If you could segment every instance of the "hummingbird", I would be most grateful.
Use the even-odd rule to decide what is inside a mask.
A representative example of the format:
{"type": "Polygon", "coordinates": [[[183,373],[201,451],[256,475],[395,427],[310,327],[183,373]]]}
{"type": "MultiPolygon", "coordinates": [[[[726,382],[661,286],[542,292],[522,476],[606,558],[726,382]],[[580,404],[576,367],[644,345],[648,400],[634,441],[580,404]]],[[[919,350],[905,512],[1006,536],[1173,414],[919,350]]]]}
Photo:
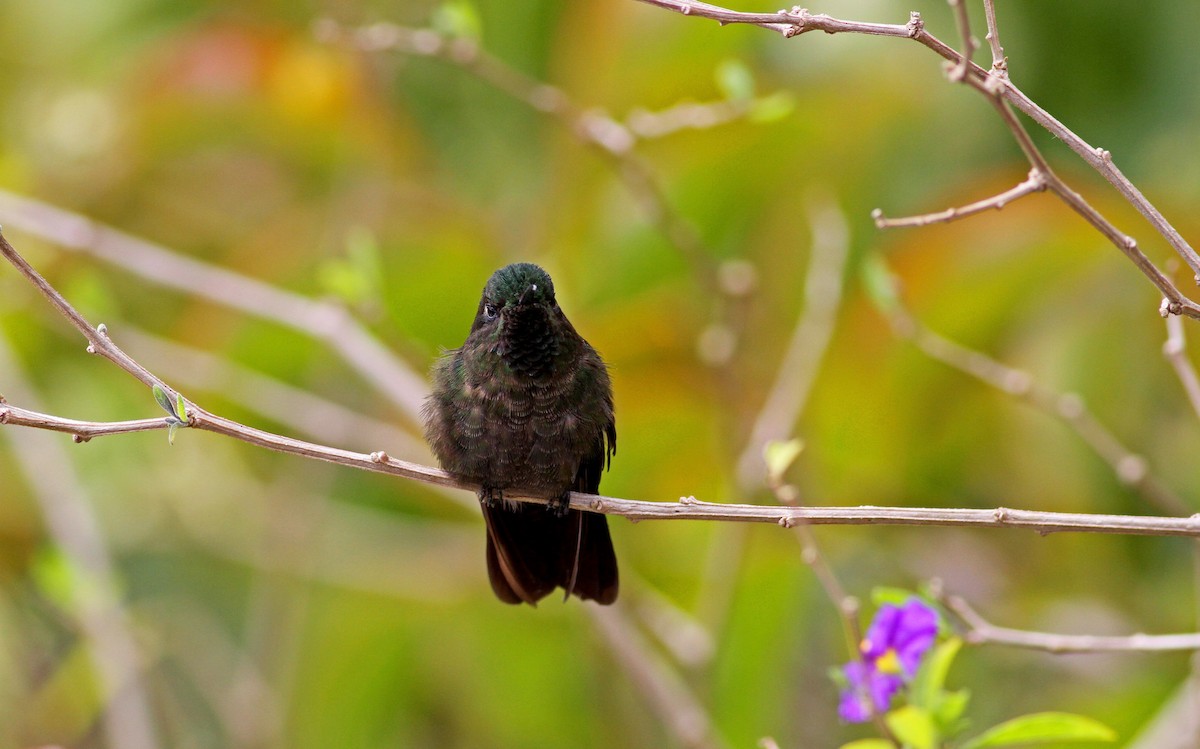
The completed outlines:
{"type": "Polygon", "coordinates": [[[534,605],[557,587],[580,598],[610,605],[618,593],[617,565],[605,515],[568,508],[570,491],[594,494],[616,448],[613,394],[607,369],[600,356],[576,331],[557,303],[552,278],[540,267],[530,263],[515,263],[497,270],[487,281],[466,341],[460,348],[448,351],[432,367],[433,390],[423,406],[424,434],[442,468],[459,480],[477,485],[487,533],[486,558],[490,584],[496,596],[505,603],[534,605]],[[505,499],[507,489],[546,499],[546,506],[505,499]]]}

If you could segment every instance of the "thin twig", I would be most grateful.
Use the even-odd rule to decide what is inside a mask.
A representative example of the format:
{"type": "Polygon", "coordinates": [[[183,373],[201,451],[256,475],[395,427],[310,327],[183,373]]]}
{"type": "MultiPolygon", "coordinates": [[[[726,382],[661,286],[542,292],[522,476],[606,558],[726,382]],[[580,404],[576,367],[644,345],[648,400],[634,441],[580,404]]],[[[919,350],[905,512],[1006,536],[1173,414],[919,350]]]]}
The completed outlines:
{"type": "Polygon", "coordinates": [[[1103,235],[1120,251],[1127,256],[1158,289],[1166,300],[1160,311],[1163,315],[1172,314],[1200,318],[1200,306],[1182,294],[1167,275],[1154,265],[1140,249],[1135,239],[1121,231],[1060,178],[1051,168],[1007,103],[1002,99],[993,83],[1005,84],[999,79],[979,80],[965,77],[964,82],[984,95],[994,106],[1020,146],[1035,171],[1040,172],[1048,190],[1058,197],[1103,235]]]}
{"type": "Polygon", "coordinates": [[[85,442],[94,437],[164,429],[170,428],[165,418],[160,418],[113,422],[93,422],[65,419],[40,413],[0,402],[0,423],[15,426],[23,426],[52,431],[65,432],[73,435],[76,442],[85,442]]]}
{"type": "Polygon", "coordinates": [[[991,73],[1002,78],[1008,78],[1007,59],[1000,41],[995,11],[994,0],[983,0],[986,22],[988,30],[986,37],[992,53],[992,62],[991,73]]]}
{"type": "Polygon", "coordinates": [[[1182,324],[1177,316],[1167,316],[1166,321],[1168,337],[1163,346],[1163,353],[1173,367],[1196,414],[1200,417],[1200,381],[1195,368],[1186,354],[1186,341],[1182,324]]]}
{"type": "Polygon", "coordinates": [[[1040,170],[1032,169],[1027,179],[1006,191],[985,199],[963,206],[950,208],[939,212],[896,218],[886,218],[878,208],[871,213],[877,228],[886,229],[905,227],[918,227],[936,223],[947,223],[990,210],[1000,210],[1018,199],[1037,192],[1045,191],[1048,187],[1040,170]]]}
{"type": "MultiPolygon", "coordinates": [[[[1034,102],[1004,76],[994,76],[974,63],[970,63],[963,80],[986,88],[1028,116],[1058,139],[1065,143],[1116,188],[1126,200],[1143,215],[1200,278],[1200,256],[1159,211],[1114,164],[1109,151],[1089,144],[1034,102]]],[[[913,39],[948,61],[957,62],[963,58],[960,53],[927,31],[919,14],[912,13],[907,24],[881,24],[842,20],[825,15],[815,15],[802,8],[772,13],[745,13],[691,0],[638,0],[645,3],[681,13],[715,20],[723,24],[736,23],[756,26],[780,33],[787,39],[813,31],[821,31],[827,34],[852,33],[913,39]]],[[[1166,278],[1156,269],[1152,272],[1131,253],[1122,243],[1129,239],[1123,235],[1111,238],[1164,293],[1170,302],[1166,312],[1200,318],[1200,306],[1182,296],[1177,290],[1170,294],[1161,282],[1166,278]]],[[[1078,195],[1071,193],[1078,201],[1071,206],[1080,211],[1078,195]]],[[[1084,214],[1099,229],[1094,216],[1084,214]]],[[[1067,200],[1065,192],[1059,195],[1067,200]]]]}
{"type": "Polygon", "coordinates": [[[1193,650],[1200,649],[1200,633],[1167,634],[1151,635],[1141,633],[1123,636],[1069,635],[1014,629],[995,625],[987,621],[962,598],[955,596],[945,596],[940,599],[942,604],[968,627],[963,638],[971,644],[999,644],[1058,653],[1129,652],[1151,652],[1193,650]]]}

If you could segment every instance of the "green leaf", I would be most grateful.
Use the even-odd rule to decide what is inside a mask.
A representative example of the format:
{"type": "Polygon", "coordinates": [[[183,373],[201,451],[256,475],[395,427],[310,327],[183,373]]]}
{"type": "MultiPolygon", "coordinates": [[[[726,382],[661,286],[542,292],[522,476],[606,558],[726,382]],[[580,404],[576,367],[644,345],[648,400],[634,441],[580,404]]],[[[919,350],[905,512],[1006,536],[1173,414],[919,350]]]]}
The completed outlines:
{"type": "Polygon", "coordinates": [[[1074,714],[1055,712],[1044,712],[1021,716],[997,725],[964,744],[961,749],[982,749],[986,747],[1005,746],[1017,744],[1071,741],[1116,741],[1117,735],[1111,728],[1090,718],[1074,714]]]}
{"type": "Polygon", "coordinates": [[[174,441],[175,434],[177,430],[180,426],[180,422],[176,421],[169,422],[168,435],[168,439],[169,445],[173,445],[174,441]]]}
{"type": "Polygon", "coordinates": [[[908,705],[891,712],[885,716],[886,723],[898,740],[904,745],[913,749],[937,749],[940,738],[936,727],[931,715],[924,710],[912,705],[908,705]]]}
{"type": "Polygon", "coordinates": [[[874,305],[881,311],[887,314],[893,314],[899,307],[899,300],[898,281],[884,260],[878,254],[872,253],[867,256],[861,266],[861,275],[864,289],[874,305]]]}
{"type": "Polygon", "coordinates": [[[482,35],[482,23],[475,5],[467,0],[450,0],[441,4],[434,12],[432,20],[433,29],[447,36],[466,39],[479,40],[482,35]]]}
{"type": "Polygon", "coordinates": [[[938,710],[943,696],[945,681],[949,670],[962,645],[961,638],[954,637],[938,644],[925,655],[910,687],[909,698],[910,703],[932,711],[938,710]]]}
{"type": "Polygon", "coordinates": [[[384,283],[384,273],[378,241],[370,230],[361,226],[355,226],[348,231],[345,241],[345,256],[326,259],[317,270],[318,280],[327,292],[352,305],[359,305],[378,302],[384,283]]]}
{"type": "Polygon", "coordinates": [[[944,736],[955,736],[967,727],[968,721],[961,719],[970,701],[970,691],[965,689],[952,692],[944,692],[938,705],[934,710],[934,717],[939,729],[944,736]]]}
{"type": "Polygon", "coordinates": [[[790,92],[782,91],[754,100],[748,114],[748,120],[757,123],[768,123],[781,120],[791,114],[795,108],[795,98],[790,92]]]}
{"type": "Polygon", "coordinates": [[[159,406],[174,418],[178,419],[179,415],[175,410],[174,406],[163,388],[159,384],[155,383],[152,387],[152,392],[155,399],[159,406]]]}
{"type": "Polygon", "coordinates": [[[76,606],[75,587],[77,583],[76,570],[66,556],[56,546],[47,546],[38,550],[33,557],[31,568],[31,576],[40,593],[65,611],[74,611],[76,606]]]}
{"type": "Polygon", "coordinates": [[[717,87],[729,101],[748,101],[753,98],[755,90],[755,82],[753,74],[747,66],[739,60],[733,59],[727,59],[720,63],[715,70],[715,76],[717,87]]]}
{"type": "Polygon", "coordinates": [[[919,596],[911,590],[896,587],[884,586],[876,586],[871,591],[871,600],[876,608],[889,604],[896,606],[902,606],[910,599],[919,596]]]}
{"type": "Polygon", "coordinates": [[[769,441],[764,448],[764,458],[767,466],[769,479],[773,482],[780,482],[784,474],[803,450],[804,444],[802,440],[796,438],[785,441],[769,441]]]}
{"type": "Polygon", "coordinates": [[[176,414],[181,423],[181,425],[186,427],[187,423],[187,413],[186,404],[181,394],[176,393],[176,414]]]}
{"type": "Polygon", "coordinates": [[[839,749],[894,749],[894,745],[888,740],[877,738],[869,738],[856,740],[842,745],[839,749]]]}

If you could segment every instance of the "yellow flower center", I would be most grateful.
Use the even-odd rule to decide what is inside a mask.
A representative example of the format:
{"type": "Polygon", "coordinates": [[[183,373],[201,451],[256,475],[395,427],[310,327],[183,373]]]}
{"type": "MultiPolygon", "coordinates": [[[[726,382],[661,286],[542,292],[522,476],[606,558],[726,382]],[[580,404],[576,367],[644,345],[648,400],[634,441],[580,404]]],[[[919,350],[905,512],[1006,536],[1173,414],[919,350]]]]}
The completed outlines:
{"type": "Polygon", "coordinates": [[[878,671],[882,673],[899,674],[902,672],[902,666],[898,654],[894,648],[890,648],[876,660],[875,664],[878,671]]]}

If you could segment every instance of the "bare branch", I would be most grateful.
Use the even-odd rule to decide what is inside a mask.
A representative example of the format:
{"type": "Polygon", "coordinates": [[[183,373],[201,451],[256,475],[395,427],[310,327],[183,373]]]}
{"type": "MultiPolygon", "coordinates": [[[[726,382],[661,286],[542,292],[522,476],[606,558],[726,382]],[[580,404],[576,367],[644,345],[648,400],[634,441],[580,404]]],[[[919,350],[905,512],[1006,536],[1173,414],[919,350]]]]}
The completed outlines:
{"type": "Polygon", "coordinates": [[[940,602],[968,627],[963,637],[968,643],[1006,645],[1056,653],[1133,652],[1150,652],[1200,650],[1200,633],[1166,634],[1159,635],[1137,634],[1121,636],[1069,635],[1014,629],[994,625],[986,620],[963,599],[956,596],[941,597],[940,602]]]}
{"type": "Polygon", "coordinates": [[[167,429],[169,425],[165,418],[148,419],[114,422],[95,422],[72,420],[35,412],[0,402],[0,425],[23,426],[72,434],[77,442],[85,442],[94,437],[144,431],[167,429]]]}
{"type": "MultiPolygon", "coordinates": [[[[1132,516],[1033,511],[1006,508],[972,509],[861,506],[857,507],[816,506],[790,507],[705,502],[689,497],[676,502],[653,502],[571,492],[571,508],[625,517],[631,520],[703,520],[778,524],[789,528],[801,523],[816,525],[889,525],[1010,528],[1028,529],[1043,535],[1058,532],[1077,532],[1124,535],[1181,536],[1200,537],[1200,516],[1182,517],[1132,516]]],[[[211,414],[188,400],[191,429],[213,432],[264,448],[349,467],[406,478],[438,486],[477,491],[477,486],[458,481],[439,469],[389,457],[385,452],[359,453],[300,440],[257,429],[211,414]]],[[[505,492],[505,497],[543,504],[547,500],[514,490],[505,492]]]]}
{"type": "MultiPolygon", "coordinates": [[[[1065,143],[1116,188],[1154,227],[1200,279],[1200,256],[1167,220],[1124,175],[1115,165],[1108,150],[1092,146],[1035,103],[1003,75],[993,75],[971,62],[962,81],[994,94],[1024,113],[1059,140],[1065,143]]],[[[769,14],[740,12],[689,0],[639,0],[645,3],[682,13],[717,20],[723,24],[736,23],[754,25],[778,32],[788,38],[818,30],[828,34],[853,33],[913,39],[953,64],[962,61],[962,55],[926,30],[919,13],[912,13],[908,24],[903,25],[867,23],[837,19],[824,15],[814,15],[801,8],[769,14]]],[[[1117,232],[1113,235],[1105,233],[1155,284],[1171,302],[1168,312],[1200,319],[1200,306],[1184,298],[1176,288],[1141,255],[1132,239],[1117,232]]],[[[1105,230],[1095,219],[1099,215],[1083,209],[1082,198],[1070,191],[1057,193],[1099,229],[1105,230]]],[[[1043,166],[1018,138],[1033,164],[1049,175],[1049,168],[1043,166]]],[[[989,30],[995,35],[994,24],[989,22],[989,30]]]]}
{"type": "Polygon", "coordinates": [[[999,35],[995,12],[994,0],[983,0],[986,22],[988,30],[986,38],[989,43],[992,55],[992,63],[991,74],[1003,78],[1008,79],[1007,59],[999,39],[999,35]]]}
{"type": "Polygon", "coordinates": [[[880,209],[876,209],[872,214],[876,227],[882,229],[924,226],[935,223],[946,223],[965,218],[993,209],[1000,210],[1016,200],[1033,193],[1045,191],[1047,187],[1046,182],[1040,171],[1032,168],[1027,179],[1006,191],[985,199],[960,207],[952,207],[940,212],[897,218],[886,218],[880,209]]]}

